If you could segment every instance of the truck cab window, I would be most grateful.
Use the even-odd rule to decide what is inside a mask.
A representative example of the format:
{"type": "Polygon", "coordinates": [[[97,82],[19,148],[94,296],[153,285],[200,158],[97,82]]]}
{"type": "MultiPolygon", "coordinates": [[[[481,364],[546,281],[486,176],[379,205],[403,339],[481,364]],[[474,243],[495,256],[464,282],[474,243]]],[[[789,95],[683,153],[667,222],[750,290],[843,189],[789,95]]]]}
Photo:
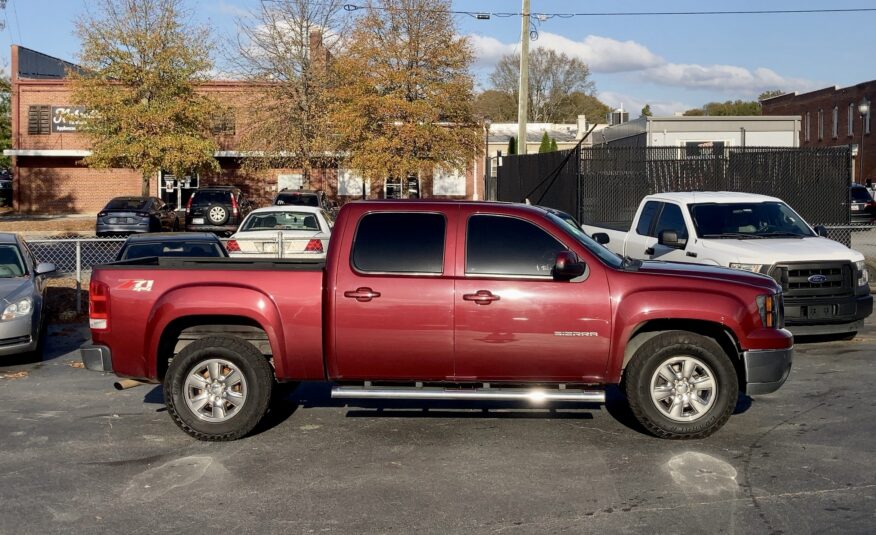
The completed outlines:
{"type": "Polygon", "coordinates": [[[443,270],[444,247],[446,223],[443,215],[435,213],[401,213],[386,212],[366,214],[359,223],[354,240],[351,257],[352,264],[359,272],[376,273],[441,274],[443,270]]]}
{"type": "Polygon", "coordinates": [[[664,202],[664,206],[657,223],[653,236],[658,238],[661,231],[666,230],[672,230],[676,232],[679,241],[687,240],[688,233],[682,212],[679,206],[664,202]]]}
{"type": "Polygon", "coordinates": [[[567,248],[542,229],[526,221],[510,217],[494,215],[473,215],[468,222],[466,252],[466,273],[472,275],[526,276],[550,277],[557,253],[567,248]]]}
{"type": "Polygon", "coordinates": [[[636,233],[643,236],[648,236],[654,218],[657,213],[661,203],[656,201],[649,201],[644,206],[636,229],[636,233]]]}

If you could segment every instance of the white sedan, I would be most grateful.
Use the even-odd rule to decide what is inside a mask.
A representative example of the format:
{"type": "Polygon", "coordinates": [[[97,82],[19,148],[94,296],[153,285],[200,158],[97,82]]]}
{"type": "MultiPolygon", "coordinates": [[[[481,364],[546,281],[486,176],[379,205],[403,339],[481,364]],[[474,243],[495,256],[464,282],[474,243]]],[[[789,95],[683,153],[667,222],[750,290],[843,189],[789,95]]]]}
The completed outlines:
{"type": "Polygon", "coordinates": [[[253,210],[243,221],[237,231],[226,243],[226,249],[232,257],[271,258],[321,260],[325,258],[334,219],[319,207],[291,206],[274,206],[253,210]]]}

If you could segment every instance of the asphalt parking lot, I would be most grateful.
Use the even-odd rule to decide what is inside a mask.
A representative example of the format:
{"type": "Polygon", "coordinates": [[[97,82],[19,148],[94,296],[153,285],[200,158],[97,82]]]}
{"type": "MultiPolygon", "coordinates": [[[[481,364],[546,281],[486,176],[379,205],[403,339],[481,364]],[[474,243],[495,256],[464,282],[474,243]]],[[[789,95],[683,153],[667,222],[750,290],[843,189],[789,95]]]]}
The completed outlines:
{"type": "Polygon", "coordinates": [[[0,367],[0,533],[116,532],[441,533],[454,532],[497,533],[607,532],[766,533],[872,532],[876,519],[876,398],[872,390],[876,380],[876,322],[872,320],[853,342],[799,343],[791,379],[777,394],[740,400],[737,413],[721,431],[704,441],[672,442],[651,438],[638,430],[616,398],[606,408],[565,405],[554,411],[529,409],[522,405],[483,404],[473,411],[451,403],[366,404],[344,406],[329,399],[326,385],[308,384],[290,393],[258,435],[232,443],[200,443],[179,432],[163,409],[160,387],[143,386],[120,392],[112,389],[113,378],[75,367],[75,349],[88,335],[84,327],[52,326],[43,363],[0,367]]]}

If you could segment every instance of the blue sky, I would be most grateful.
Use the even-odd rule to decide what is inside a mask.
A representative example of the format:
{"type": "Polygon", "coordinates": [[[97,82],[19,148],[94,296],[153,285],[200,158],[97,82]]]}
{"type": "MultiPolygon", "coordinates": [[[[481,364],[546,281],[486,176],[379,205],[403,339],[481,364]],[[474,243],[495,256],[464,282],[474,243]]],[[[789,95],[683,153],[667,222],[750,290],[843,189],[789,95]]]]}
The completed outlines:
{"type": "MultiPolygon", "coordinates": [[[[709,101],[756,97],[762,90],[774,88],[800,92],[833,85],[845,86],[876,78],[876,55],[873,47],[876,30],[876,12],[864,13],[700,16],[668,16],[552,18],[538,24],[539,38],[530,45],[548,47],[577,56],[590,64],[598,95],[612,106],[624,105],[635,117],[644,103],[650,103],[655,113],[668,113],[702,105],[709,101]]],[[[0,37],[2,45],[18,43],[61,58],[75,61],[79,44],[73,32],[73,21],[87,9],[88,0],[8,0],[5,16],[7,24],[0,37]]],[[[876,7],[872,0],[737,0],[733,2],[711,2],[680,0],[531,0],[533,12],[602,12],[797,9],[876,7]]],[[[482,88],[487,86],[487,76],[500,55],[518,48],[520,21],[515,17],[478,20],[461,14],[456,20],[461,34],[470,36],[478,57],[473,69],[482,88]]],[[[257,0],[186,0],[197,21],[210,25],[220,36],[234,32],[234,15],[257,4],[257,0]]],[[[505,12],[520,11],[520,0],[454,0],[454,10],[505,12]]]]}

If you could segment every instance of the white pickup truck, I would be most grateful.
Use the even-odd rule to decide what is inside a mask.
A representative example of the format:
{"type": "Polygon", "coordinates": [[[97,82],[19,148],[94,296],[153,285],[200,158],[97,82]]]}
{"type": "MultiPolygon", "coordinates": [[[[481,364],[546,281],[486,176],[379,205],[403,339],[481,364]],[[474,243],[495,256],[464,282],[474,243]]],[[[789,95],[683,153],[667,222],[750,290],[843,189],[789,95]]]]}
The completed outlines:
{"type": "Polygon", "coordinates": [[[869,292],[868,275],[862,254],[824,237],[824,228],[814,229],[790,207],[777,198],[753,194],[729,192],[678,192],[649,195],[642,200],[628,232],[583,224],[583,229],[595,239],[617,254],[634,258],[715,265],[760,273],[773,277],[784,289],[784,311],[787,328],[796,335],[845,334],[851,336],[863,326],[864,319],[872,313],[873,301],[869,292]]]}

